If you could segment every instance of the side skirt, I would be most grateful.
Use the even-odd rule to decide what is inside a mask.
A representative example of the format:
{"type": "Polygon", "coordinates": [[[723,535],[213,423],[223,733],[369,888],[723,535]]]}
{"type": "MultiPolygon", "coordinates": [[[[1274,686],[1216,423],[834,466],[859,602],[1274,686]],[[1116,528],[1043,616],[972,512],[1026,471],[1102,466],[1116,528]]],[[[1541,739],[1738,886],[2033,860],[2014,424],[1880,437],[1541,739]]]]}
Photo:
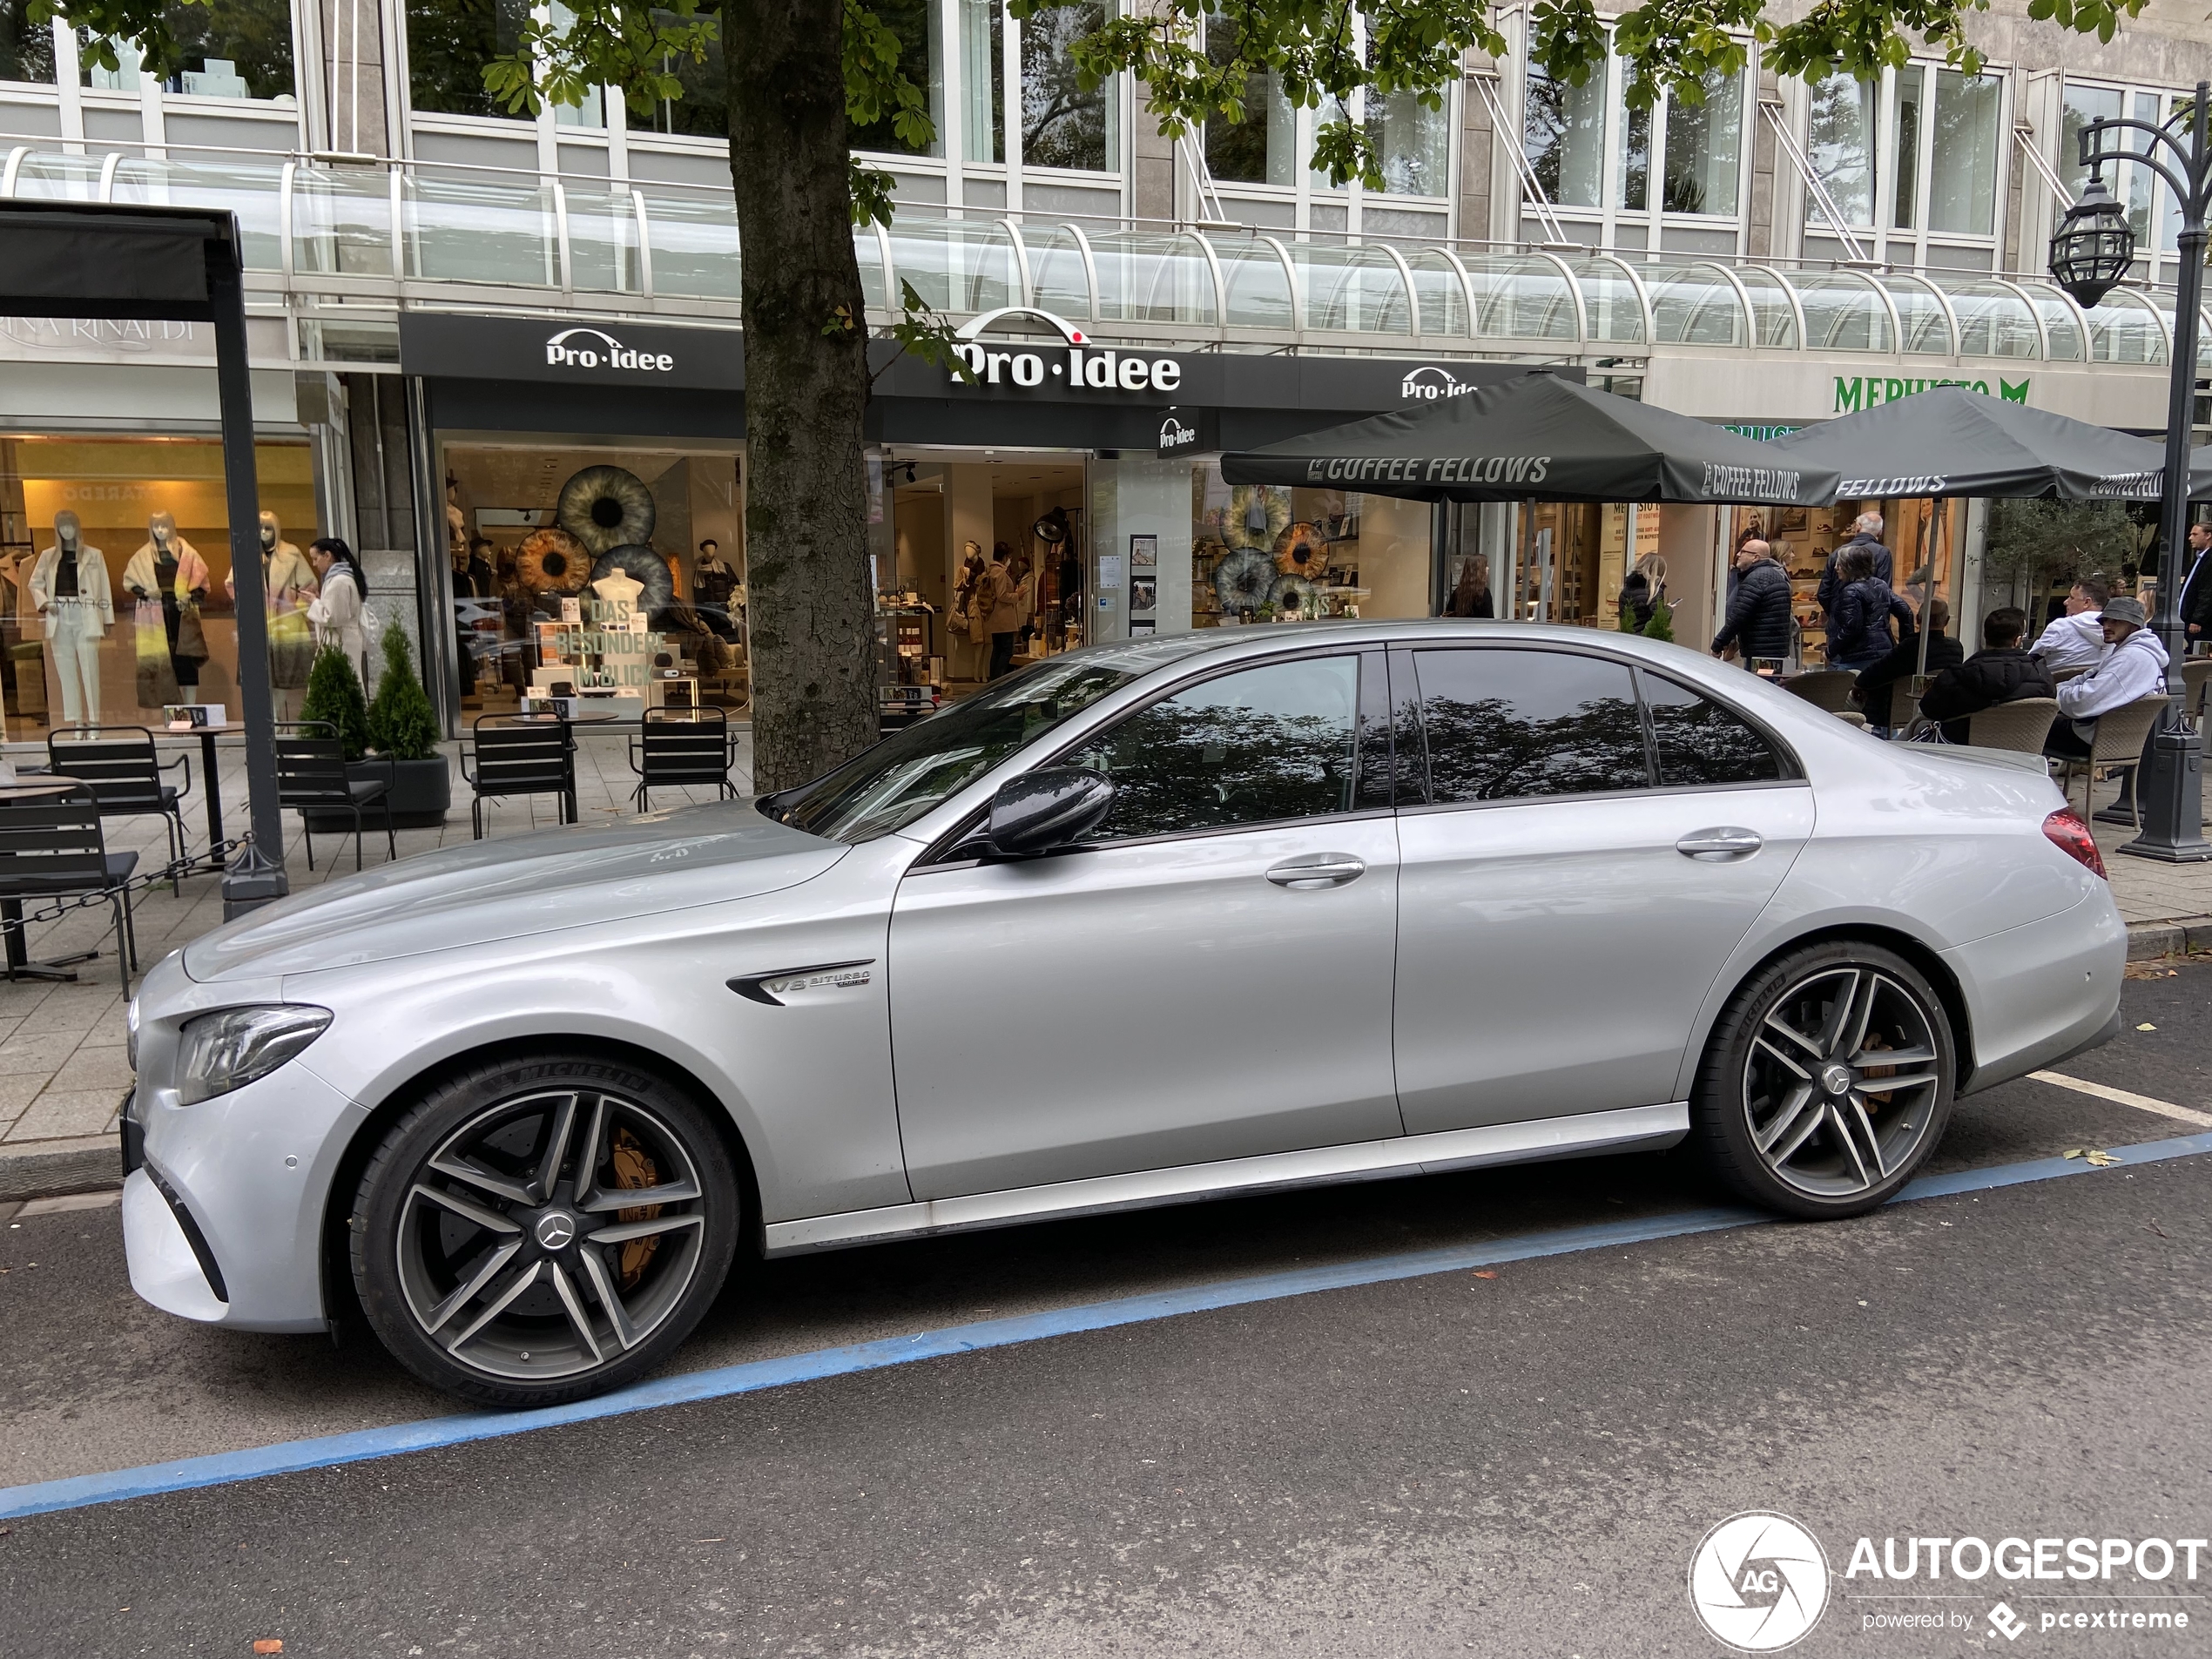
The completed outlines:
{"type": "Polygon", "coordinates": [[[1686,1102],[1466,1129],[977,1194],[769,1224],[765,1230],[765,1253],[774,1256],[932,1235],[1320,1185],[1534,1161],[1668,1148],[1685,1136],[1689,1124],[1686,1102]]]}

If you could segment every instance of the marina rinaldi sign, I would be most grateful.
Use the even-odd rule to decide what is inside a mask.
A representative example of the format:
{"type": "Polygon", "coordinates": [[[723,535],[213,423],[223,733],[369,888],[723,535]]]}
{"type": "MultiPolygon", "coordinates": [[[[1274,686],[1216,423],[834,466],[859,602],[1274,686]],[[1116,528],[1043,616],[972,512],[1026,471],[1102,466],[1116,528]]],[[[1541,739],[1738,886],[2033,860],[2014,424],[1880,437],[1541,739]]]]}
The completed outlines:
{"type": "Polygon", "coordinates": [[[2002,379],[1927,378],[1840,374],[1834,376],[1834,400],[1831,412],[1836,415],[1856,414],[1913,394],[1940,387],[1958,387],[2024,406],[2028,403],[2032,381],[2027,378],[2016,382],[2002,379]]]}

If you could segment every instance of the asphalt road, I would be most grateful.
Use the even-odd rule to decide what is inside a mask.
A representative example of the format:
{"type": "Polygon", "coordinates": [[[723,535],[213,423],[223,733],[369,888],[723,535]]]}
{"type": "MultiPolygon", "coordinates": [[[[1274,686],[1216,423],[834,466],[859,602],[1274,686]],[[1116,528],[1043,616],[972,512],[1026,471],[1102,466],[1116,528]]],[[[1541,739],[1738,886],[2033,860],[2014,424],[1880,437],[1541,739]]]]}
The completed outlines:
{"type": "MultiPolygon", "coordinates": [[[[2212,1653],[2212,1562],[2130,1607],[2202,1614],[2188,1630],[2042,1630],[2041,1614],[2106,1608],[2101,1583],[1943,1584],[1954,1602],[1875,1601],[1890,1586],[1840,1575],[1858,1536],[2202,1537],[2212,1530],[2212,1448],[2202,1381],[2212,1371],[2212,1157],[2129,1166],[2124,1149],[2191,1126],[2027,1080],[1963,1103],[1935,1168],[1975,1168],[2110,1146],[2123,1163],[2092,1175],[1898,1206],[1850,1224],[1755,1227],[1339,1290],[1008,1347],[448,1449],[0,1522],[0,1654],[239,1654],[272,1637],[290,1655],[1579,1655],[1719,1654],[1691,1615],[1684,1575],[1706,1530],[1738,1510],[1781,1510],[1819,1538],[1836,1572],[1831,1605],[1797,1653],[2212,1653]],[[1958,1611],[1966,1628],[1939,1633],[1867,1629],[1867,1618],[1905,1606],[1958,1611]],[[2030,1624],[2008,1643],[1984,1619],[2000,1594],[2030,1624]]],[[[1366,1186],[860,1251],[765,1267],[734,1288],[680,1359],[685,1370],[1168,1286],[1672,1211],[1711,1202],[1683,1159],[1615,1159],[1366,1186]]],[[[0,1486],[435,1415],[446,1409],[367,1347],[222,1336],[152,1314],[128,1294],[113,1209],[23,1216],[0,1231],[0,1486]]],[[[2075,1078],[2212,1110],[2211,968],[2128,985],[2125,1036],[2063,1069],[2075,1078]]]]}

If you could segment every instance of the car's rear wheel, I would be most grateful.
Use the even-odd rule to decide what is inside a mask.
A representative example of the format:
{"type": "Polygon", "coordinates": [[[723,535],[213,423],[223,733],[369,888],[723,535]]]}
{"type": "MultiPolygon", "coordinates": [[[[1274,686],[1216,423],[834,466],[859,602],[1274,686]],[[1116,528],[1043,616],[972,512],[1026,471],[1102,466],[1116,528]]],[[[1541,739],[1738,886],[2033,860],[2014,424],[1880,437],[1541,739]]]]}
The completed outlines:
{"type": "Polygon", "coordinates": [[[1902,956],[1870,942],[1838,941],[1798,949],[1772,962],[1740,989],[1717,1022],[1701,1066],[1693,1102],[1693,1132],[1715,1174],[1741,1195],[1763,1206],[1810,1219],[1862,1214],[1886,1201],[1904,1186],[1938,1144],[1951,1109],[1955,1070],[1953,1037],[1944,1004],[1921,973],[1902,956]]]}
{"type": "Polygon", "coordinates": [[[368,1319],[398,1359],[433,1386],[477,1402],[509,1407],[553,1404],[604,1392],[643,1373],[683,1340],[713,1299],[726,1274],[738,1232],[740,1197],[728,1154],[705,1109],[686,1093],[648,1072],[583,1055],[483,1066],[440,1085],[392,1127],[365,1170],[352,1222],[352,1269],[368,1319]]]}

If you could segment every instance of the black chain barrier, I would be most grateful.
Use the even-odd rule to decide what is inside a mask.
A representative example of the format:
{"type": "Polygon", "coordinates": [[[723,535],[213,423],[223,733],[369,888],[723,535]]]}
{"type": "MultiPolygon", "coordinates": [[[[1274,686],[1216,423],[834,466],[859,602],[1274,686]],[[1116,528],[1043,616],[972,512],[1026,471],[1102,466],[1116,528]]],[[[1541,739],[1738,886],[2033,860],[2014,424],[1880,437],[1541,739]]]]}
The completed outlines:
{"type": "MultiPolygon", "coordinates": [[[[230,856],[249,842],[250,837],[230,838],[200,854],[191,854],[135,875],[118,885],[132,897],[153,887],[168,885],[187,875],[218,873],[227,865],[230,856]]],[[[8,922],[10,929],[55,922],[78,910],[109,904],[115,890],[53,900],[37,911],[26,911],[20,922],[8,922]]]]}

